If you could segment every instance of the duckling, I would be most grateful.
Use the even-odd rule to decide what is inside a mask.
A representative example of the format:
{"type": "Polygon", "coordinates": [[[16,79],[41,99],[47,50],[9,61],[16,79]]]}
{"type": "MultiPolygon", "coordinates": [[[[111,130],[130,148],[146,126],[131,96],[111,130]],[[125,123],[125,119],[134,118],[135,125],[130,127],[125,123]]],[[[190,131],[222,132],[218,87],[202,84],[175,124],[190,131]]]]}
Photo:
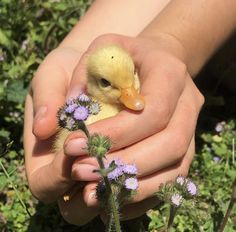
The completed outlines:
{"type": "MultiPolygon", "coordinates": [[[[86,125],[90,124],[103,119],[114,116],[125,108],[136,111],[140,111],[144,109],[145,104],[143,96],[139,95],[140,82],[138,76],[135,71],[135,66],[131,57],[125,50],[118,46],[114,45],[109,45],[98,49],[89,56],[87,62],[87,91],[88,95],[99,102],[101,106],[101,111],[96,115],[90,115],[88,119],[85,121],[86,125]]],[[[54,145],[54,151],[57,152],[63,149],[63,144],[66,138],[71,132],[64,129],[62,129],[58,135],[54,145]]]]}

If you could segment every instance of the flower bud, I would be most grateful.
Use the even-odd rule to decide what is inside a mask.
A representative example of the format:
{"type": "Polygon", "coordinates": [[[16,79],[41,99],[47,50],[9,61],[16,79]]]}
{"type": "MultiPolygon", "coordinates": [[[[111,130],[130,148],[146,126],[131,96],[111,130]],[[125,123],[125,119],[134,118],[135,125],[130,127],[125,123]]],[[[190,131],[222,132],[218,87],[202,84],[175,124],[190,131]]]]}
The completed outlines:
{"type": "Polygon", "coordinates": [[[110,139],[106,136],[101,135],[97,134],[92,134],[94,135],[91,135],[88,141],[88,145],[87,143],[88,149],[88,153],[93,156],[98,157],[104,157],[106,153],[110,150],[112,144],[110,139]]]}

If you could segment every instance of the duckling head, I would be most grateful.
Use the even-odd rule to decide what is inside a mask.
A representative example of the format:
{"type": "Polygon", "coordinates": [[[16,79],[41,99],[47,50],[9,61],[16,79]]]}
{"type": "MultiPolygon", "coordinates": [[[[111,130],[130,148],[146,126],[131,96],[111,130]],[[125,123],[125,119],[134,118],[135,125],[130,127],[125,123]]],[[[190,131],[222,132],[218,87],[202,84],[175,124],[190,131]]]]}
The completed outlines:
{"type": "Polygon", "coordinates": [[[87,64],[87,90],[90,95],[94,97],[103,102],[111,104],[121,104],[132,110],[138,111],[144,109],[144,98],[139,94],[136,86],[138,81],[135,75],[135,67],[132,59],[128,53],[121,48],[114,45],[110,45],[99,49],[89,56],[87,64]]]}

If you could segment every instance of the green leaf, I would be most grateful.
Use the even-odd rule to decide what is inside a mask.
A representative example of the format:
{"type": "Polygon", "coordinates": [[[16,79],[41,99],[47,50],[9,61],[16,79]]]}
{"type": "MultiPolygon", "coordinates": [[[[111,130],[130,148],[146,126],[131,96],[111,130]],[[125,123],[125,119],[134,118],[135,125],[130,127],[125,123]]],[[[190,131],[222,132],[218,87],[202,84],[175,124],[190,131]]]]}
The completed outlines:
{"type": "Polygon", "coordinates": [[[8,182],[7,181],[6,177],[4,176],[0,176],[0,189],[1,193],[6,186],[8,182]]]}
{"type": "Polygon", "coordinates": [[[5,45],[3,46],[9,47],[11,45],[10,40],[8,37],[7,32],[2,30],[1,28],[0,31],[0,45],[5,45]]]}
{"type": "Polygon", "coordinates": [[[9,85],[6,92],[7,92],[7,97],[8,101],[19,103],[23,103],[26,95],[27,91],[28,90],[24,89],[23,82],[24,81],[16,80],[9,84],[9,85]]]}

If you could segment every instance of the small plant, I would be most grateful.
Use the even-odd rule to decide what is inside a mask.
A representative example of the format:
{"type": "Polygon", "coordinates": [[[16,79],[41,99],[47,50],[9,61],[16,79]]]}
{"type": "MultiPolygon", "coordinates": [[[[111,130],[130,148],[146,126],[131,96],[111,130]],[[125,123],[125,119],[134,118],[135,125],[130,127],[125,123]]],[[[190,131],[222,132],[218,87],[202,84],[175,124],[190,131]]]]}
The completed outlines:
{"type": "Polygon", "coordinates": [[[197,195],[197,188],[194,182],[193,182],[189,179],[182,176],[178,176],[175,181],[176,182],[170,182],[166,184],[164,184],[160,186],[160,190],[156,193],[157,197],[168,204],[169,204],[169,214],[168,219],[166,225],[166,230],[167,232],[171,231],[176,213],[180,207],[187,207],[191,206],[194,207],[195,202],[195,198],[197,195]],[[190,201],[190,205],[188,204],[190,201]]]}
{"type": "Polygon", "coordinates": [[[137,173],[137,169],[135,165],[129,164],[125,164],[120,160],[116,159],[107,164],[104,161],[108,152],[111,149],[112,143],[109,137],[97,134],[90,134],[85,123],[90,114],[95,115],[99,113],[100,109],[100,104],[84,94],[80,94],[77,98],[69,100],[58,112],[58,116],[59,126],[67,129],[70,131],[78,130],[79,129],[83,131],[87,137],[88,140],[87,145],[88,154],[91,156],[96,158],[100,168],[93,171],[99,173],[103,179],[97,184],[96,194],[97,198],[106,212],[108,219],[106,226],[108,232],[113,231],[120,232],[121,230],[119,210],[126,200],[128,200],[136,191],[138,187],[138,181],[136,177],[137,173]]]}

